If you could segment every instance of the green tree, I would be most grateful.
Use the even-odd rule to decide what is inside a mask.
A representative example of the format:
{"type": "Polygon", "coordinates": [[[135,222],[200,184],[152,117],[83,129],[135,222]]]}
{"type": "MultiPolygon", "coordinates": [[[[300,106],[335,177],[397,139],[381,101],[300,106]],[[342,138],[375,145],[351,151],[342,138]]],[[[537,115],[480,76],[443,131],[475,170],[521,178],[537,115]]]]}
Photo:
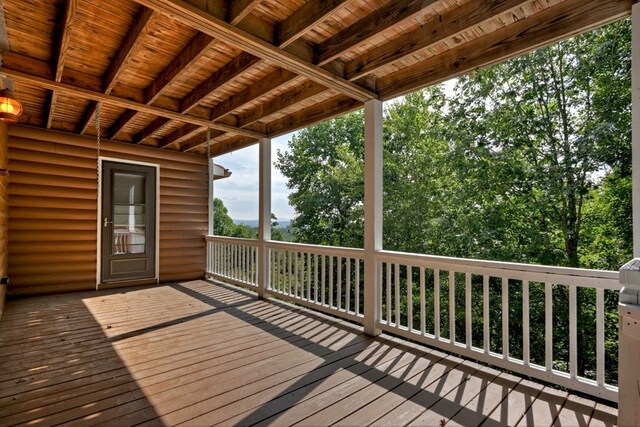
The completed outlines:
{"type": "Polygon", "coordinates": [[[289,151],[277,153],[276,167],[288,178],[287,187],[292,190],[289,200],[297,215],[291,223],[295,241],[317,244],[353,247],[363,247],[363,183],[364,137],[363,116],[362,112],[356,112],[302,130],[289,141],[289,151]]]}
{"type": "Polygon", "coordinates": [[[214,234],[220,236],[233,236],[236,226],[233,222],[232,218],[229,216],[228,211],[222,200],[218,198],[214,198],[214,234]]]}

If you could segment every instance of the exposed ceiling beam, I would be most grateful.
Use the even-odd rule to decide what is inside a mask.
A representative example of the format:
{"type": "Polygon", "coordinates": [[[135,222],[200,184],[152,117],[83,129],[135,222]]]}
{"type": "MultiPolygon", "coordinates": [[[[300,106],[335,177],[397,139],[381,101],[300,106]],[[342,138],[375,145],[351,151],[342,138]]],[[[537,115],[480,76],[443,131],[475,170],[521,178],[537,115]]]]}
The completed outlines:
{"type": "Polygon", "coordinates": [[[345,75],[347,79],[354,80],[366,76],[382,67],[425,49],[429,48],[446,39],[492,19],[496,16],[514,10],[531,0],[509,0],[497,1],[473,0],[461,6],[453,9],[438,17],[435,17],[424,25],[395,39],[383,44],[345,64],[345,75]]]}
{"type": "Polygon", "coordinates": [[[275,137],[310,125],[345,113],[362,107],[363,103],[343,95],[340,95],[301,110],[272,122],[267,125],[267,135],[270,137],[275,137]]]}
{"type": "Polygon", "coordinates": [[[155,119],[144,128],[140,131],[134,135],[133,140],[134,143],[139,144],[148,138],[161,128],[171,121],[167,118],[163,117],[159,117],[155,119]]]}
{"type": "Polygon", "coordinates": [[[249,111],[239,115],[238,122],[238,127],[242,127],[247,126],[261,119],[277,112],[285,108],[291,107],[309,98],[328,90],[323,86],[311,81],[307,82],[292,88],[281,94],[273,100],[266,104],[261,105],[249,111]]]}
{"type": "Polygon", "coordinates": [[[285,50],[280,49],[259,37],[245,30],[233,26],[221,19],[205,11],[182,0],[135,0],[136,2],[162,13],[183,24],[233,45],[244,51],[261,58],[297,74],[301,75],[355,99],[362,101],[378,98],[375,93],[357,84],[348,81],[285,50]]]}
{"type": "Polygon", "coordinates": [[[246,137],[235,137],[224,141],[216,143],[211,145],[211,157],[217,156],[241,149],[255,144],[259,141],[258,140],[246,137]]]}
{"type": "Polygon", "coordinates": [[[234,134],[248,136],[256,138],[265,137],[262,133],[257,132],[246,129],[240,129],[229,125],[213,122],[209,120],[168,110],[154,106],[148,105],[138,102],[88,90],[63,83],[50,80],[16,71],[5,67],[0,67],[0,73],[3,73],[20,83],[44,89],[57,90],[61,93],[83,99],[100,102],[106,105],[118,108],[131,109],[184,123],[190,123],[215,129],[234,134]]]}
{"type": "Polygon", "coordinates": [[[120,132],[137,116],[138,112],[134,110],[127,110],[121,115],[113,125],[109,128],[108,133],[108,139],[115,139],[120,132]]]}
{"type": "MultiPolygon", "coordinates": [[[[195,63],[215,44],[215,40],[211,37],[202,33],[198,33],[172,61],[163,69],[149,86],[144,91],[144,103],[149,105],[155,102],[161,94],[163,90],[177,79],[181,74],[195,63]]],[[[137,111],[129,110],[122,115],[109,131],[110,138],[114,139],[121,130],[137,115],[137,111]]]]}
{"type": "Polygon", "coordinates": [[[210,77],[200,84],[181,100],[181,112],[187,112],[195,106],[203,99],[222,86],[246,71],[262,59],[247,53],[243,52],[210,76],[210,77]]]}
{"type": "Polygon", "coordinates": [[[136,18],[120,46],[115,57],[111,63],[105,77],[105,83],[104,93],[109,94],[116,83],[118,78],[124,69],[124,67],[128,62],[138,46],[141,44],[143,37],[148,30],[148,26],[155,12],[151,9],[143,8],[142,12],[136,18]]]}
{"type": "Polygon", "coordinates": [[[63,24],[58,45],[58,52],[56,56],[56,64],[55,81],[60,82],[61,80],[70,43],[70,38],[76,15],[77,7],[77,0],[67,0],[65,3],[65,7],[63,17],[63,24]]]}
{"type": "Polygon", "coordinates": [[[158,148],[163,148],[175,142],[178,142],[187,139],[192,136],[196,133],[201,132],[206,129],[200,126],[191,124],[186,124],[175,130],[160,140],[158,144],[158,148]]]}
{"type": "Polygon", "coordinates": [[[79,130],[78,133],[83,134],[90,125],[95,114],[97,108],[98,102],[91,100],[88,105],[84,112],[82,117],[78,124],[77,129],[79,130]]]}
{"type": "Polygon", "coordinates": [[[390,99],[480,68],[491,65],[597,27],[627,15],[634,0],[567,0],[539,12],[534,20],[520,20],[485,36],[451,49],[438,56],[428,59],[412,67],[395,72],[377,80],[381,99],[390,99]]]}
{"type": "MultiPolygon", "coordinates": [[[[195,136],[188,140],[184,142],[180,143],[180,150],[186,152],[191,151],[206,143],[207,141],[207,136],[205,131],[203,133],[195,136]]],[[[210,134],[211,143],[213,143],[213,139],[219,136],[223,135],[223,132],[213,131],[210,134]]]]}
{"type": "Polygon", "coordinates": [[[250,13],[262,0],[231,0],[229,8],[229,15],[228,20],[231,25],[236,25],[250,13]]]}
{"type": "Polygon", "coordinates": [[[410,17],[439,0],[397,0],[389,3],[373,12],[357,22],[353,25],[347,27],[316,46],[314,50],[314,63],[322,65],[336,58],[350,48],[369,39],[379,33],[390,27],[395,26],[399,22],[410,17]]]}
{"type": "Polygon", "coordinates": [[[274,90],[297,77],[294,73],[282,69],[278,69],[262,78],[256,83],[244,89],[236,94],[212,107],[211,112],[210,119],[213,120],[223,117],[263,95],[264,95],[274,90]]]}
{"type": "Polygon", "coordinates": [[[186,70],[194,64],[215,45],[215,39],[203,33],[198,33],[172,61],[168,66],[163,69],[153,82],[145,89],[145,103],[153,103],[164,89],[171,84],[186,70]]]}
{"type": "MultiPolygon", "coordinates": [[[[71,32],[75,19],[77,7],[77,0],[67,0],[64,5],[64,9],[62,21],[62,26],[58,43],[57,48],[55,75],[55,81],[60,82],[62,79],[63,72],[70,43],[70,38],[71,32]]],[[[51,91],[50,95],[45,123],[47,129],[51,128],[53,117],[58,99],[58,95],[55,91],[51,91]]]]}
{"type": "Polygon", "coordinates": [[[325,20],[330,14],[334,13],[337,9],[353,0],[325,0],[321,1],[310,1],[306,3],[283,21],[278,24],[275,29],[276,37],[276,42],[279,47],[285,47],[296,40],[307,32],[311,28],[325,20]]]}
{"type": "MultiPolygon", "coordinates": [[[[137,16],[120,45],[113,60],[104,76],[103,91],[107,95],[111,93],[116,83],[118,78],[137,47],[141,42],[142,36],[148,31],[148,25],[153,17],[154,11],[144,7],[138,16],[137,16]]],[[[89,125],[95,114],[96,105],[91,104],[89,110],[85,112],[86,121],[81,122],[81,126],[79,126],[78,131],[81,135],[85,133],[89,125]]]]}

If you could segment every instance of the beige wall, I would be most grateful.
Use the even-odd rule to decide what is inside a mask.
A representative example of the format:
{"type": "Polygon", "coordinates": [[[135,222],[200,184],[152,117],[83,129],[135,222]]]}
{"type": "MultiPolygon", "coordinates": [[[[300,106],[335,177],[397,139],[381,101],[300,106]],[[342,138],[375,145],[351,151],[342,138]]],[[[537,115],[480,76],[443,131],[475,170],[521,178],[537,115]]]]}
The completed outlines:
{"type": "MultiPolygon", "coordinates": [[[[20,295],[95,289],[96,265],[96,230],[97,202],[96,179],[96,139],[20,126],[12,126],[9,131],[9,161],[10,179],[8,205],[8,255],[10,284],[7,292],[20,295]]],[[[204,277],[206,248],[204,237],[207,232],[207,165],[204,157],[103,140],[101,156],[160,164],[160,280],[164,282],[204,277]]]]}

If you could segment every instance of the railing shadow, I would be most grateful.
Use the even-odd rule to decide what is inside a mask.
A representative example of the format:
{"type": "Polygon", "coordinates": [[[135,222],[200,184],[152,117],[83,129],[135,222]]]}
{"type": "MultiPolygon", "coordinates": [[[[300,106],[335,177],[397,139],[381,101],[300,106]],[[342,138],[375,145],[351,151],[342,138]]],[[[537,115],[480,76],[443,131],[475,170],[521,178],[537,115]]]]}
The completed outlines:
{"type": "MultiPolygon", "coordinates": [[[[499,373],[487,375],[478,370],[481,366],[467,362],[461,364],[461,360],[438,353],[428,353],[418,352],[400,344],[386,342],[382,339],[357,336],[349,341],[340,343],[338,350],[330,347],[340,339],[328,344],[319,344],[310,338],[303,338],[295,342],[296,346],[320,357],[324,361],[307,374],[303,375],[268,400],[240,414],[225,419],[221,411],[211,410],[210,415],[195,419],[191,422],[208,424],[221,422],[225,424],[246,425],[276,423],[285,424],[303,419],[312,423],[314,411],[325,409],[313,407],[309,398],[324,393],[330,393],[323,381],[340,371],[346,370],[351,373],[350,379],[357,377],[366,380],[367,384],[375,384],[385,389],[385,398],[392,396],[401,397],[399,403],[404,400],[421,406],[423,415],[428,410],[429,417],[424,420],[438,421],[455,416],[464,419],[484,420],[488,414],[482,414],[467,407],[467,403],[474,397],[477,408],[485,408],[486,388],[499,373]],[[368,353],[364,350],[342,358],[338,364],[332,356],[336,351],[363,342],[375,348],[368,353]],[[306,406],[304,418],[288,418],[285,411],[297,405],[301,407],[306,406]],[[476,387],[470,392],[466,391],[467,381],[475,375],[476,379],[470,387],[476,387]],[[431,374],[432,369],[438,364],[445,367],[436,374],[431,374]],[[387,351],[375,352],[382,347],[386,347],[387,351]],[[391,374],[394,380],[384,381],[391,374]]],[[[242,311],[242,306],[227,306],[212,296],[179,284],[173,288],[217,309],[224,309],[228,314],[246,321],[255,321],[254,325],[272,334],[284,331],[279,327],[264,329],[270,323],[262,322],[242,311]]],[[[494,421],[499,424],[513,415],[509,413],[508,402],[497,401],[493,403],[500,416],[494,421]]],[[[362,408],[348,407],[346,413],[335,416],[335,421],[362,408]]],[[[525,421],[535,423],[537,414],[530,412],[525,421]]],[[[291,305],[269,300],[273,304],[291,310],[291,305]]],[[[508,385],[503,385],[501,395],[506,398],[510,390],[508,385]]],[[[555,408],[550,407],[552,420],[556,418],[555,408]]],[[[340,398],[330,400],[332,405],[339,402],[340,398]]],[[[335,385],[344,387],[349,378],[344,383],[335,385]]],[[[391,424],[402,419],[391,419],[391,424]]],[[[343,325],[335,325],[340,329],[345,329],[343,325]]],[[[326,317],[316,317],[326,322],[326,317]]],[[[535,400],[537,396],[532,396],[531,401],[535,400]]],[[[375,418],[367,422],[376,422],[375,418]]]]}
{"type": "MultiPolygon", "coordinates": [[[[64,423],[85,424],[91,423],[104,411],[114,410],[119,404],[119,396],[126,395],[153,409],[152,405],[136,382],[127,365],[120,357],[105,329],[83,302],[83,297],[96,297],[96,292],[27,298],[8,302],[0,324],[0,425],[28,424],[32,426],[55,425],[64,423]]],[[[120,291],[101,291],[100,297],[107,297],[120,291]]]]}

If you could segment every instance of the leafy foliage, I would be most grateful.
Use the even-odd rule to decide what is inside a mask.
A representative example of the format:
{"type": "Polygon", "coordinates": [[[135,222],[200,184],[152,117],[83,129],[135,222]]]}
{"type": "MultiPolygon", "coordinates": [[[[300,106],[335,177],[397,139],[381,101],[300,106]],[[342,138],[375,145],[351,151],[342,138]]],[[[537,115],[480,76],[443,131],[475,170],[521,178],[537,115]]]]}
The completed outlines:
{"type": "MultiPolygon", "coordinates": [[[[435,86],[406,96],[386,106],[384,128],[384,248],[389,250],[529,263],[616,270],[631,257],[631,141],[630,20],[622,21],[459,78],[452,95],[435,86]]],[[[364,156],[363,113],[358,112],[302,130],[290,142],[288,152],[279,152],[276,165],[287,179],[296,216],[292,224],[293,237],[298,242],[355,247],[363,246],[363,164],[364,156]]],[[[591,289],[581,289],[577,295],[579,310],[579,373],[595,370],[595,334],[588,328],[595,323],[595,295],[591,289]]],[[[560,369],[568,363],[568,287],[554,284],[554,361],[560,369]]],[[[530,290],[531,360],[544,361],[544,285],[531,283],[530,290]]],[[[615,293],[607,293],[607,365],[617,365],[615,293]]],[[[515,332],[522,326],[522,282],[509,283],[509,315],[515,332]]],[[[491,345],[493,351],[501,351],[501,300],[491,299],[491,345]]],[[[473,307],[474,336],[482,336],[480,311],[473,307]]],[[[464,331],[464,307],[456,310],[456,331],[464,331]]],[[[521,332],[510,335],[510,348],[517,352],[522,342],[521,332]]],[[[447,278],[441,277],[434,280],[441,285],[441,299],[447,302],[447,278]]],[[[502,283],[491,279],[491,295],[500,295],[502,283]]],[[[400,305],[405,316],[408,302],[405,283],[400,305]]],[[[482,298],[482,286],[473,285],[473,299],[482,298]]],[[[441,319],[448,317],[448,304],[441,304],[441,319]]],[[[434,294],[426,295],[427,304],[432,304],[434,294]]],[[[442,333],[448,333],[446,322],[442,324],[442,333]]],[[[464,301],[464,293],[454,299],[464,301]]]]}

